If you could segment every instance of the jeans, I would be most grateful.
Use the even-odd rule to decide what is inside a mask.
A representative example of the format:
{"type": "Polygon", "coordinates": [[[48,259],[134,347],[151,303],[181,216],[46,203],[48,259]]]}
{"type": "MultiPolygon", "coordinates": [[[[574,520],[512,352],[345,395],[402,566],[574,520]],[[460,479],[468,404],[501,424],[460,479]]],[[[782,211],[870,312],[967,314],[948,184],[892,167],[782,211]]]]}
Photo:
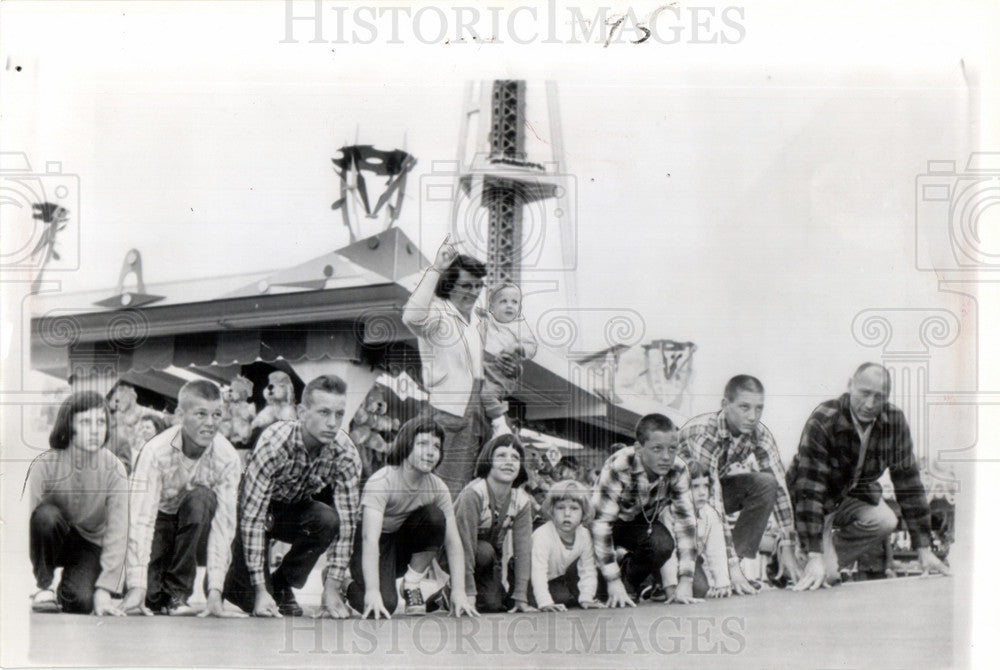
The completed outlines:
{"type": "Polygon", "coordinates": [[[208,537],[217,506],[216,493],[203,486],[196,486],[185,493],[176,515],[159,512],[156,518],[148,571],[146,605],[154,610],[167,605],[174,599],[185,601],[193,594],[197,567],[205,564],[208,537]]]}
{"type": "MultiPolygon", "coordinates": [[[[615,545],[628,550],[620,565],[622,579],[627,591],[633,594],[638,593],[641,584],[651,575],[659,582],[659,570],[675,551],[675,541],[669,530],[657,520],[650,524],[640,515],[635,519],[628,521],[616,520],[612,526],[612,538],[615,545]]],[[[605,593],[606,585],[601,575],[598,592],[602,598],[605,593]]]]}
{"type": "MultiPolygon", "coordinates": [[[[272,502],[269,509],[273,519],[272,529],[266,534],[266,542],[274,539],[292,544],[273,574],[265,564],[265,585],[269,593],[281,592],[291,587],[302,588],[319,558],[338,536],[340,521],[336,512],[330,505],[311,499],[291,504],[272,502]]],[[[225,582],[223,597],[247,612],[253,612],[256,594],[247,566],[241,532],[238,528],[233,544],[233,557],[225,582]]]]}
{"type": "MultiPolygon", "coordinates": [[[[426,552],[438,554],[444,543],[446,523],[444,514],[436,505],[428,504],[411,512],[397,531],[390,533],[382,533],[379,539],[379,589],[386,611],[393,613],[398,603],[398,593],[395,580],[405,574],[413,555],[426,552]]],[[[365,586],[362,564],[363,552],[363,527],[359,523],[350,568],[352,581],[347,590],[348,601],[355,610],[363,613],[365,586]]]]}
{"type": "Polygon", "coordinates": [[[737,521],[732,530],[732,537],[735,551],[742,558],[756,558],[761,539],[775,505],[778,488],[777,480],[769,473],[754,472],[728,476],[720,478],[725,514],[740,513],[737,521]]]}
{"type": "Polygon", "coordinates": [[[77,613],[88,613],[92,611],[95,584],[101,573],[101,547],[87,541],[69,524],[60,508],[50,503],[42,503],[33,512],[30,519],[29,542],[29,551],[37,586],[41,588],[50,588],[56,567],[63,566],[63,572],[56,594],[57,599],[64,612],[77,613]]]}

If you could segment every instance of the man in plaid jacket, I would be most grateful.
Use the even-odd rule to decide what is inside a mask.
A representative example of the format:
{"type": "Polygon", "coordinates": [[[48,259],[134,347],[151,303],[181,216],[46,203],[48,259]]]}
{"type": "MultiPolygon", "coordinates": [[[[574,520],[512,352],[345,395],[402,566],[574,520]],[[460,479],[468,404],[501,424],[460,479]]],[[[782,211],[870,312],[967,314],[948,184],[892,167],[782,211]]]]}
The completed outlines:
{"type": "Polygon", "coordinates": [[[868,547],[880,542],[897,527],[898,519],[883,499],[877,480],[888,470],[922,568],[926,574],[932,570],[947,574],[949,569],[930,551],[930,516],[908,425],[901,411],[887,402],[891,383],[888,370],[875,362],[861,365],[849,381],[847,393],[816,408],[805,425],[797,454],[788,472],[788,484],[793,497],[797,532],[809,558],[802,576],[794,590],[818,589],[826,582],[837,582],[840,568],[849,568],[868,547]]]}

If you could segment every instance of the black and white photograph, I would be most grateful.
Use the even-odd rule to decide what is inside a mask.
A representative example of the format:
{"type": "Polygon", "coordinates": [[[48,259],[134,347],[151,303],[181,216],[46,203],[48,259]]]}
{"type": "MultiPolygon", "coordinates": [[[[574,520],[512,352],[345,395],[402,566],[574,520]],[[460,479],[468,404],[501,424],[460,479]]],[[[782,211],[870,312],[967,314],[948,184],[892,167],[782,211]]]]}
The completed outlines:
{"type": "Polygon", "coordinates": [[[996,655],[1000,439],[1000,6],[990,1],[837,3],[550,0],[495,3],[319,0],[0,0],[0,667],[411,668],[993,668],[996,655]]]}

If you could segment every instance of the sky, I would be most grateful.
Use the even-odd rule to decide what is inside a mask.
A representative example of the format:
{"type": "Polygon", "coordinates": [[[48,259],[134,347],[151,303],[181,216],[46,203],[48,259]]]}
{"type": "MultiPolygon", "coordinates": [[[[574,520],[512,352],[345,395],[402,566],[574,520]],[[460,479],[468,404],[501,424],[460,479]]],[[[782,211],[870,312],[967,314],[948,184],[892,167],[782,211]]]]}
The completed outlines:
{"type": "MultiPolygon", "coordinates": [[[[931,390],[972,390],[976,385],[978,313],[969,296],[938,291],[939,275],[916,268],[916,180],[931,160],[963,160],[979,142],[980,114],[974,78],[989,54],[984,7],[958,4],[950,21],[939,21],[929,5],[849,5],[821,17],[786,2],[749,6],[721,21],[721,7],[701,32],[740,41],[698,45],[689,14],[681,14],[681,43],[542,44],[420,43],[421,25],[403,16],[403,44],[391,44],[390,25],[381,23],[375,45],[349,44],[366,17],[325,2],[322,38],[335,41],[344,25],[348,43],[313,43],[315,22],[286,23],[286,4],[10,3],[3,7],[3,151],[25,151],[35,173],[54,160],[78,187],[78,239],[68,232],[48,275],[63,292],[114,287],[127,249],[141,250],[146,284],[288,267],[348,243],[347,231],[329,205],[339,196],[330,159],[344,143],[406,149],[417,157],[399,225],[430,258],[449,229],[448,214],[425,199],[426,186],[442,179],[436,167],[456,157],[468,83],[515,77],[527,81],[528,160],[549,161],[554,138],[544,81],[555,81],[567,197],[532,210],[542,254],[524,271],[525,314],[561,357],[603,349],[607,320],[621,314],[634,321],[632,344],[661,338],[696,342],[691,413],[715,409],[726,379],[744,371],[762,378],[769,393],[765,418],[789,456],[811,407],[842,392],[853,367],[885,352],[858,341],[856,318],[867,310],[946,310],[956,317],[953,341],[928,351],[931,390]],[[567,347],[555,346],[546,324],[566,310],[578,325],[577,339],[567,347]],[[569,204],[576,238],[560,239],[553,210],[569,204]],[[542,272],[559,266],[566,246],[576,265],[567,273],[542,272]]],[[[957,410],[928,426],[929,441],[972,442],[967,413],[957,410]]],[[[562,31],[575,10],[587,17],[598,11],[547,4],[562,31]]],[[[656,5],[635,3],[633,15],[648,20],[656,5]]],[[[293,16],[310,15],[312,2],[293,6],[293,16]]],[[[988,245],[1000,241],[994,225],[983,231],[988,245]]]]}
{"type": "MultiPolygon", "coordinates": [[[[524,273],[526,315],[557,358],[605,348],[605,325],[616,316],[636,317],[635,340],[671,339],[696,342],[691,412],[717,408],[723,384],[733,373],[754,373],[768,388],[764,419],[789,457],[812,407],[844,391],[849,373],[864,360],[884,360],[902,372],[903,402],[922,450],[975,461],[959,473],[964,483],[993,481],[1000,361],[1000,284],[978,281],[992,276],[953,272],[947,216],[923,195],[922,185],[979,183],[964,167],[970,152],[1000,149],[995,2],[750,2],[709,8],[641,1],[600,6],[587,2],[508,3],[492,14],[478,3],[378,4],[320,2],[322,26],[310,18],[313,2],[7,2],[0,3],[0,261],[3,373],[0,377],[5,458],[23,444],[23,425],[9,419],[56,381],[26,373],[31,274],[17,265],[36,235],[17,203],[27,174],[50,190],[65,186],[73,224],[60,238],[61,260],[50,267],[48,289],[68,293],[114,287],[127,250],[140,249],[147,284],[286,268],[347,244],[347,233],[330,205],[338,196],[330,159],[344,143],[406,149],[418,158],[399,225],[430,257],[451,226],[446,213],[422,199],[422,185],[438,182],[440,165],[456,159],[468,83],[514,78],[527,80],[528,159],[544,162],[561,133],[567,197],[560,205],[573,217],[575,236],[569,243],[555,235],[555,203],[532,211],[544,254],[524,273]],[[556,346],[545,326],[561,309],[579,326],[570,346],[556,346]],[[549,123],[546,81],[556,83],[559,124],[549,123]],[[546,273],[567,247],[576,263],[568,273],[546,273]],[[929,161],[955,161],[950,173],[926,178],[929,161]],[[615,22],[624,19],[606,46],[597,30],[615,22]],[[935,256],[932,265],[915,253],[919,242],[935,256]],[[472,13],[475,37],[458,27],[472,13]],[[645,41],[638,25],[661,29],[645,41]],[[924,378],[929,397],[912,393],[924,378]],[[985,401],[961,395],[979,389],[985,401]]],[[[992,260],[1000,256],[998,209],[983,195],[977,235],[992,260]]],[[[994,638],[996,609],[992,600],[975,623],[979,642],[994,638]]],[[[978,578],[991,577],[996,555],[977,534],[978,578]]],[[[977,486],[976,510],[997,509],[997,487],[977,486]]],[[[5,514],[5,530],[23,538],[22,516],[5,514]]],[[[981,667],[992,667],[990,645],[976,644],[981,667]]],[[[15,487],[4,486],[5,511],[17,504],[15,487]]],[[[7,631],[15,608],[2,609],[7,631]]],[[[21,550],[7,542],[6,560],[21,550]]]]}

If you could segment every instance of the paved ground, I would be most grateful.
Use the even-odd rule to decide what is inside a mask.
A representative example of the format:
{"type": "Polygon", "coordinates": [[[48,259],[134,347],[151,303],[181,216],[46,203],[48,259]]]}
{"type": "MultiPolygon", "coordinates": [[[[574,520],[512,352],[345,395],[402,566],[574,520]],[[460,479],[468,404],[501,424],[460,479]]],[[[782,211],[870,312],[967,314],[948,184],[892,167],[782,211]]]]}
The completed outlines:
{"type": "MultiPolygon", "coordinates": [[[[567,614],[492,615],[476,620],[456,620],[437,615],[380,622],[353,620],[342,622],[305,619],[212,621],[195,618],[155,618],[105,619],[68,615],[30,615],[30,662],[47,666],[148,665],[231,667],[427,667],[434,668],[501,667],[754,668],[942,668],[965,664],[954,654],[968,643],[954,634],[965,607],[956,578],[911,578],[852,584],[808,594],[769,591],[753,598],[737,598],[686,606],[646,605],[634,610],[573,611],[567,614]]],[[[316,604],[302,596],[303,605],[316,604]]]]}

